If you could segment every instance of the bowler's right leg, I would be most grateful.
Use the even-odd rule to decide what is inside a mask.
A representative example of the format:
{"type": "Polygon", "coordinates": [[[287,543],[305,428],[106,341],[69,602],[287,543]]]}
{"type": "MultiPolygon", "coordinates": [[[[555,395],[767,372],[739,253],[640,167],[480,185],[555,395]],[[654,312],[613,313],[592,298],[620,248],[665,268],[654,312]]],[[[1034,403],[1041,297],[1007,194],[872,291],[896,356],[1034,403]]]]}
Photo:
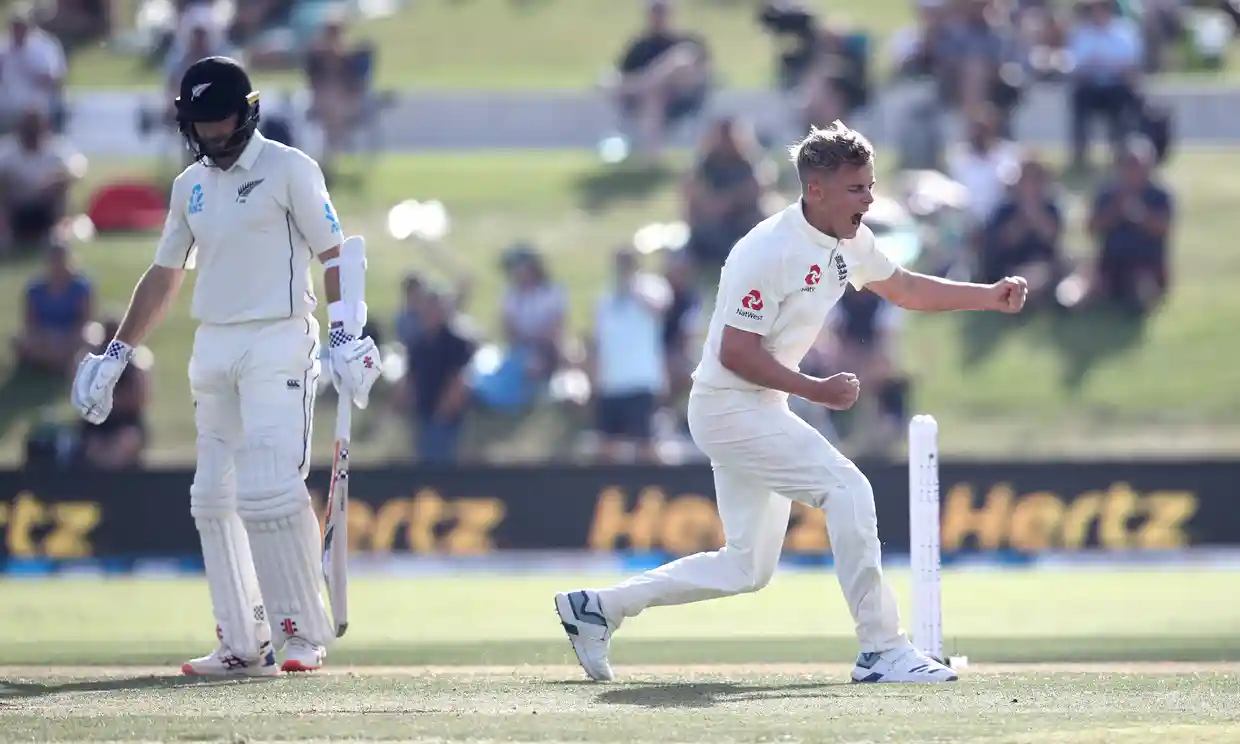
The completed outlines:
{"type": "Polygon", "coordinates": [[[769,584],[778,563],[789,521],[791,501],[767,490],[761,482],[740,469],[716,464],[714,468],[716,498],[726,542],[721,549],[687,556],[608,588],[597,590],[588,589],[555,595],[556,610],[582,667],[593,680],[610,681],[613,677],[608,658],[611,633],[627,618],[635,616],[650,606],[682,604],[756,591],[769,584]]]}
{"type": "Polygon", "coordinates": [[[197,432],[197,466],[191,490],[191,512],[200,536],[205,568],[220,644],[211,654],[186,662],[182,667],[183,674],[201,676],[265,676],[278,674],[269,624],[254,565],[246,529],[237,512],[234,452],[241,438],[241,420],[239,398],[225,369],[205,369],[205,364],[191,362],[191,387],[193,391],[197,432]]]}

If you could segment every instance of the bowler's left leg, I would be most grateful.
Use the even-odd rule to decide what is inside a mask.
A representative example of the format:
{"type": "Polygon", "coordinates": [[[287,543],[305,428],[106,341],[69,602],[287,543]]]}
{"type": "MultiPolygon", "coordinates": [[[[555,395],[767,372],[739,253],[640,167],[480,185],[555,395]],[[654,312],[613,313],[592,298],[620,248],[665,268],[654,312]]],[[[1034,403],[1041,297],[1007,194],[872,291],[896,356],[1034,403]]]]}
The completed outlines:
{"type": "Polygon", "coordinates": [[[315,391],[320,372],[318,326],[314,319],[295,318],[257,327],[239,373],[243,442],[237,457],[238,511],[246,525],[256,570],[265,601],[275,647],[285,650],[284,671],[312,671],[320,667],[335,632],[321,596],[321,532],[305,482],[310,463],[310,442],[315,391]]]}

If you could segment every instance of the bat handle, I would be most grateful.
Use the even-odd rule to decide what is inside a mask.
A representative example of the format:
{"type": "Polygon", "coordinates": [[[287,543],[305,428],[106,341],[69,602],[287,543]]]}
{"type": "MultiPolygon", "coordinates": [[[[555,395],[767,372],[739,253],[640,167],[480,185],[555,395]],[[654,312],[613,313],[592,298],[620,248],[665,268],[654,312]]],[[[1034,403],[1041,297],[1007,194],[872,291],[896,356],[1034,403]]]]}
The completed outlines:
{"type": "Polygon", "coordinates": [[[338,441],[348,442],[351,436],[351,420],[353,408],[352,399],[346,394],[342,394],[338,397],[335,427],[335,436],[338,441]]]}

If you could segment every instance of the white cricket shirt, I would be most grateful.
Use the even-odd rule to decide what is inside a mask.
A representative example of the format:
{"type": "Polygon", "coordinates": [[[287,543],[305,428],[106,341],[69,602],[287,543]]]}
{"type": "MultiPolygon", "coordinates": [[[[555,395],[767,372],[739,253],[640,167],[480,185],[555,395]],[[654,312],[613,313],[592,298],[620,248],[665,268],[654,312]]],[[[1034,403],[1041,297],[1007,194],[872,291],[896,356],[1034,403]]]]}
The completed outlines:
{"type": "Polygon", "coordinates": [[[805,220],[799,200],[756,226],[733,247],[721,271],[718,293],[700,363],[694,373],[695,390],[730,389],[760,391],[764,388],[744,380],[723,367],[718,358],[724,326],[730,326],[763,336],[763,345],[781,364],[795,371],[819,335],[831,309],[838,303],[850,281],[858,290],[868,283],[891,277],[897,265],[877,247],[872,231],[862,223],[855,238],[843,241],[818,231],[805,220]]]}
{"type": "Polygon", "coordinates": [[[312,316],[317,304],[310,272],[312,258],[344,242],[341,227],[317,162],[299,150],[265,138],[257,132],[236,163],[227,171],[194,163],[179,176],[172,187],[170,208],[155,256],[156,265],[198,270],[191,308],[192,318],[211,325],[312,316]]]}

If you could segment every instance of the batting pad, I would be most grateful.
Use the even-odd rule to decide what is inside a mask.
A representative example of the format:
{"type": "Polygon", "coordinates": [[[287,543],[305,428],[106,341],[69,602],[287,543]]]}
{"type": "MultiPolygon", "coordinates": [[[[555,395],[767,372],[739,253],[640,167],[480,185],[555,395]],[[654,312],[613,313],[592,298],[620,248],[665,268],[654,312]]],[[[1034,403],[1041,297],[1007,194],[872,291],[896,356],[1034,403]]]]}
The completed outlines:
{"type": "Polygon", "coordinates": [[[264,655],[269,649],[272,636],[245,528],[240,517],[234,513],[223,516],[197,516],[195,520],[202,546],[205,570],[215,616],[220,630],[221,642],[234,653],[247,659],[264,655]]]}
{"type": "Polygon", "coordinates": [[[320,590],[320,561],[321,537],[318,521],[308,502],[290,516],[246,521],[256,570],[266,603],[272,634],[279,649],[290,636],[296,636],[325,647],[335,638],[335,630],[327,614],[320,590]]]}

